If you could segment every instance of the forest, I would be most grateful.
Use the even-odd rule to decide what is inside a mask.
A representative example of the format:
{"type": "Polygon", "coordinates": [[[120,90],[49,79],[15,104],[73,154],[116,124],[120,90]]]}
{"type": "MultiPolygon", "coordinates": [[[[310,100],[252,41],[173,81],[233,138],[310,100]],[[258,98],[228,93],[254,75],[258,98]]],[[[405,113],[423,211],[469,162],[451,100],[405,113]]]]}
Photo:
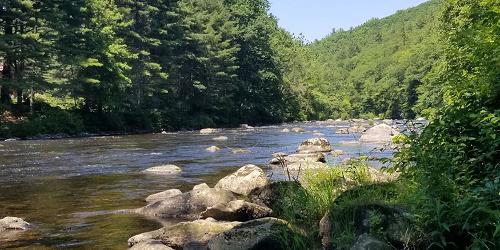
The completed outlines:
{"type": "Polygon", "coordinates": [[[3,138],[63,133],[73,135],[83,132],[140,132],[218,127],[232,127],[244,123],[256,125],[290,121],[347,118],[412,118],[431,115],[443,102],[443,85],[434,82],[442,60],[438,31],[439,1],[432,1],[383,19],[373,19],[358,27],[347,30],[335,30],[325,39],[309,43],[279,27],[276,18],[269,13],[269,3],[265,0],[254,1],[238,0],[207,0],[199,1],[177,0],[63,1],[9,0],[3,1],[0,18],[0,60],[2,65],[0,134],[3,138]]]}

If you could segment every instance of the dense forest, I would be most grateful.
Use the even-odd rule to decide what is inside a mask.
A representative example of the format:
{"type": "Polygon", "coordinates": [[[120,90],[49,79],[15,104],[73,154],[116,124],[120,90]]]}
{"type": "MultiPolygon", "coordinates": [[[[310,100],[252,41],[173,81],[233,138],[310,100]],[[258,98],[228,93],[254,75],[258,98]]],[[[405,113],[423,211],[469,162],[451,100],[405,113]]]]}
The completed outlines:
{"type": "Polygon", "coordinates": [[[1,91],[2,127],[0,133],[2,137],[57,133],[150,131],[187,129],[220,126],[236,126],[241,123],[264,124],[296,120],[363,117],[402,118],[413,118],[417,115],[428,115],[442,103],[441,87],[431,83],[440,58],[438,36],[436,31],[439,1],[433,1],[380,20],[374,19],[357,28],[335,31],[325,39],[308,44],[277,26],[277,19],[269,13],[269,3],[265,0],[254,1],[236,0],[208,0],[200,1],[178,0],[63,1],[4,0],[0,12],[0,59],[2,66],[1,91]]]}

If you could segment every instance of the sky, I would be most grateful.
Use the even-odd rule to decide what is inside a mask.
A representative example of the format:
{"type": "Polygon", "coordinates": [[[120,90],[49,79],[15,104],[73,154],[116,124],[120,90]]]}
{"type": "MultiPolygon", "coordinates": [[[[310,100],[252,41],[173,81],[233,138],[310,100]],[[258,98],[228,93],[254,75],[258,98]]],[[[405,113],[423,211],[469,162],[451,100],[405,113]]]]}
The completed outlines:
{"type": "Polygon", "coordinates": [[[340,28],[347,29],[358,26],[375,17],[380,18],[388,16],[400,10],[415,6],[427,0],[270,0],[271,6],[271,11],[279,20],[279,25],[295,35],[303,34],[307,41],[313,41],[316,39],[320,39],[330,34],[333,28],[340,28]]]}

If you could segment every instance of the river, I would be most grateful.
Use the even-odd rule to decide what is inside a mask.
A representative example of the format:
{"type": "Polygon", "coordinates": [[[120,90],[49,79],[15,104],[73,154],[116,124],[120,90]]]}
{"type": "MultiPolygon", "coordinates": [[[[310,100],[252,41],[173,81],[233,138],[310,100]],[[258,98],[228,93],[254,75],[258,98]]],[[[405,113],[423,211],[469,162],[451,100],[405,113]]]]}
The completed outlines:
{"type": "Polygon", "coordinates": [[[391,152],[372,152],[372,147],[365,145],[340,145],[341,141],[355,140],[358,135],[346,135],[336,134],[335,130],[340,127],[349,127],[347,123],[333,126],[322,123],[299,123],[262,127],[251,129],[224,129],[217,133],[209,135],[202,135],[197,132],[182,132],[167,134],[156,134],[98,137],[54,140],[44,140],[0,142],[0,218],[7,216],[21,217],[34,225],[33,229],[12,240],[0,239],[0,248],[25,249],[47,249],[62,248],[85,249],[126,249],[127,239],[136,234],[157,229],[170,222],[160,222],[134,215],[118,215],[106,214],[105,211],[140,207],[145,205],[144,198],[150,194],[177,187],[183,191],[190,190],[193,185],[205,182],[212,186],[222,177],[244,165],[251,163],[261,166],[274,178],[280,178],[281,171],[267,166],[273,152],[293,152],[303,140],[314,137],[313,131],[322,133],[332,144],[334,148],[344,150],[347,154],[339,158],[327,158],[330,163],[361,154],[370,154],[376,156],[390,156],[391,152]],[[182,175],[174,177],[149,175],[141,173],[143,169],[163,164],[174,164],[182,167],[182,175]],[[282,133],[282,128],[302,127],[308,132],[302,133],[282,133]],[[206,152],[205,148],[214,145],[222,147],[221,151],[214,153],[206,152]],[[232,150],[237,148],[248,149],[250,153],[233,154],[232,150]],[[221,135],[227,136],[229,140],[222,142],[213,141],[213,138],[221,135]]]}

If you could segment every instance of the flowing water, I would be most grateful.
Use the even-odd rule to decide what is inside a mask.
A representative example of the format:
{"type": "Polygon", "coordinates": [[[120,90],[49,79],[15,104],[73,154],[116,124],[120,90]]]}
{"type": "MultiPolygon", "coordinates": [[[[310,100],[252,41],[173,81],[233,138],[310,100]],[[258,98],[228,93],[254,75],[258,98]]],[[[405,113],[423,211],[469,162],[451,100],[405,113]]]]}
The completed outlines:
{"type": "MultiPolygon", "coordinates": [[[[336,129],[350,124],[328,126],[323,123],[302,123],[263,127],[252,129],[225,129],[210,135],[202,135],[197,132],[183,132],[168,134],[153,134],[52,140],[0,142],[0,218],[7,216],[14,216],[23,218],[34,225],[34,229],[8,239],[0,239],[0,248],[25,249],[53,249],[62,248],[85,249],[126,249],[128,238],[136,234],[157,229],[167,222],[160,223],[137,215],[123,214],[108,214],[104,211],[141,207],[145,205],[144,198],[151,194],[176,187],[184,191],[190,190],[193,185],[205,182],[212,186],[222,177],[246,164],[255,164],[261,166],[274,178],[280,178],[280,170],[266,166],[273,152],[293,152],[303,140],[314,137],[312,131],[323,133],[325,138],[329,139],[335,149],[343,149],[347,154],[341,157],[351,157],[361,154],[371,154],[375,156],[390,156],[392,152],[375,152],[369,145],[340,145],[341,141],[355,140],[358,135],[343,135],[335,134],[336,129]],[[174,177],[149,175],[141,173],[143,169],[163,164],[174,164],[182,167],[182,174],[174,177]],[[285,128],[300,127],[306,129],[306,133],[284,133],[280,131],[285,128]],[[205,148],[216,145],[224,149],[215,153],[208,153],[205,148]],[[211,140],[220,135],[228,136],[229,140],[222,142],[211,140]],[[232,149],[248,149],[249,153],[233,154],[232,149]]],[[[329,162],[341,161],[343,159],[329,157],[329,162]]]]}

